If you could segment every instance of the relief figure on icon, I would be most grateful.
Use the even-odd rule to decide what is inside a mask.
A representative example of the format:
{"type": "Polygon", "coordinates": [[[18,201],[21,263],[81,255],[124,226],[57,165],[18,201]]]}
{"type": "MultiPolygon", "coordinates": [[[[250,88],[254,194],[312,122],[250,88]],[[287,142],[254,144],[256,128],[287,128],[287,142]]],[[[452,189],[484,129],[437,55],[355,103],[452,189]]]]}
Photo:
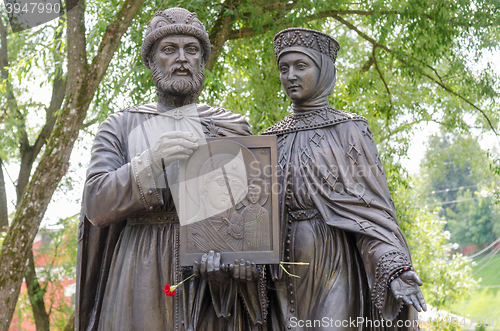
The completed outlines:
{"type": "Polygon", "coordinates": [[[248,187],[248,191],[247,198],[248,204],[242,211],[239,217],[238,223],[243,224],[244,230],[244,241],[243,250],[248,251],[267,251],[271,249],[270,218],[269,213],[263,206],[267,200],[268,194],[266,191],[266,184],[259,178],[250,179],[251,183],[248,187]]]}
{"type": "Polygon", "coordinates": [[[198,179],[199,210],[196,216],[188,222],[188,252],[196,252],[203,253],[212,250],[219,252],[243,251],[243,226],[237,222],[239,217],[235,206],[247,193],[247,182],[245,165],[240,159],[229,154],[217,154],[205,161],[201,167],[198,179]]]}

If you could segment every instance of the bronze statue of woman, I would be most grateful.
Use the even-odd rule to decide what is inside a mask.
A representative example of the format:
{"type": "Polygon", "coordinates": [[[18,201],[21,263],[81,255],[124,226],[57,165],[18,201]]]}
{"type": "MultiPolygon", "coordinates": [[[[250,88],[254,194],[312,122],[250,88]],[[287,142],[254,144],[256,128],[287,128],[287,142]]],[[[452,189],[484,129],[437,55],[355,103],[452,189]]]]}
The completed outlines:
{"type": "Polygon", "coordinates": [[[416,311],[426,310],[426,305],[419,287],[423,284],[413,269],[408,245],[398,223],[394,206],[372,134],[364,117],[336,110],[328,105],[328,97],[333,91],[336,80],[335,62],[339,48],[338,42],[326,33],[300,28],[291,28],[279,32],[273,40],[282,85],[293,106],[293,113],[264,133],[278,136],[278,155],[281,189],[282,249],[284,262],[309,262],[308,266],[287,264],[289,275],[276,268],[272,269],[276,289],[275,306],[268,319],[281,324],[283,330],[313,330],[418,329],[416,311]]]}

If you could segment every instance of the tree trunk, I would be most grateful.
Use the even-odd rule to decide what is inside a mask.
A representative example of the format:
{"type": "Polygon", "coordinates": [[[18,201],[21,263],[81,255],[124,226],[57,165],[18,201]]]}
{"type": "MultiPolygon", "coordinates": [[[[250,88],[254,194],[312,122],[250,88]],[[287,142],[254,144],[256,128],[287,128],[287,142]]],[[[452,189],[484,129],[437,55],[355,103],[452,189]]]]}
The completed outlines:
{"type": "MultiPolygon", "coordinates": [[[[16,191],[18,204],[21,200],[21,196],[28,183],[34,162],[53,130],[56,119],[56,112],[60,109],[65,97],[66,87],[66,80],[63,74],[62,62],[60,60],[54,69],[54,76],[51,101],[49,106],[46,110],[46,121],[42,129],[33,146],[29,146],[21,150],[21,165],[18,177],[16,191]]],[[[32,249],[28,253],[28,265],[25,276],[30,301],[35,321],[37,331],[42,331],[49,330],[50,326],[49,314],[47,314],[44,299],[45,292],[40,286],[36,273],[32,249]]],[[[60,39],[62,35],[62,29],[55,33],[55,40],[60,39]]],[[[65,23],[62,17],[58,20],[61,28],[65,23]]],[[[62,57],[57,50],[55,56],[61,60],[62,57]]]]}
{"type": "Polygon", "coordinates": [[[68,321],[63,331],[74,331],[75,327],[75,313],[74,311],[68,320],[68,321]]]}
{"type": "Polygon", "coordinates": [[[85,1],[80,0],[76,6],[67,13],[67,21],[68,75],[67,80],[66,102],[56,122],[44,153],[30,182],[22,195],[12,223],[0,251],[0,331],[8,331],[26,269],[28,254],[39,227],[41,221],[53,194],[69,167],[69,158],[90,104],[124,33],[141,7],[144,0],[129,0],[125,1],[115,20],[107,28],[97,54],[90,66],[87,61],[84,17],[85,1]]]}
{"type": "Polygon", "coordinates": [[[34,261],[34,258],[32,250],[28,250],[28,264],[25,276],[26,283],[34,317],[37,331],[49,331],[50,325],[49,316],[46,311],[43,297],[45,292],[41,287],[36,276],[34,261]]]}
{"type": "Polygon", "coordinates": [[[7,200],[3,170],[3,163],[1,158],[0,160],[0,232],[4,232],[4,227],[8,226],[8,215],[7,200]]]}

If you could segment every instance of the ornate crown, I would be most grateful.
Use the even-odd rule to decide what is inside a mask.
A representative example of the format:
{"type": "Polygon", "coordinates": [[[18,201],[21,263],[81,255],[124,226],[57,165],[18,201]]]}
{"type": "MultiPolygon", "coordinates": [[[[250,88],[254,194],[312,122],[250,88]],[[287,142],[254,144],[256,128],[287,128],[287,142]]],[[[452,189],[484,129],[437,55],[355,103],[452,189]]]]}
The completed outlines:
{"type": "Polygon", "coordinates": [[[205,64],[210,57],[211,47],[208,34],[202,22],[198,19],[197,14],[182,8],[174,7],[156,13],[154,17],[150,21],[146,32],[141,51],[141,56],[146,67],[149,68],[149,62],[148,58],[151,51],[152,47],[157,40],[168,35],[182,35],[180,34],[190,35],[198,38],[203,49],[203,57],[205,64]]]}
{"type": "Polygon", "coordinates": [[[277,33],[273,41],[276,57],[278,58],[281,53],[287,48],[292,47],[304,47],[312,49],[324,54],[331,58],[334,64],[335,63],[338,51],[339,51],[340,47],[339,43],[329,35],[325,33],[305,28],[289,28],[277,33]]]}

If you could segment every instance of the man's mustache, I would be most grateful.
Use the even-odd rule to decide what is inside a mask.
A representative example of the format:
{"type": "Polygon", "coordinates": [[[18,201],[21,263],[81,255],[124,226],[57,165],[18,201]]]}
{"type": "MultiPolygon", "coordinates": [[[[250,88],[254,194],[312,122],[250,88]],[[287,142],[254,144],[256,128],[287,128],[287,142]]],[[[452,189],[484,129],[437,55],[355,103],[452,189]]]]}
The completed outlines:
{"type": "Polygon", "coordinates": [[[170,78],[175,70],[188,70],[192,77],[195,75],[193,67],[186,63],[187,64],[173,64],[169,70],[167,74],[168,76],[168,78],[170,78]]]}

